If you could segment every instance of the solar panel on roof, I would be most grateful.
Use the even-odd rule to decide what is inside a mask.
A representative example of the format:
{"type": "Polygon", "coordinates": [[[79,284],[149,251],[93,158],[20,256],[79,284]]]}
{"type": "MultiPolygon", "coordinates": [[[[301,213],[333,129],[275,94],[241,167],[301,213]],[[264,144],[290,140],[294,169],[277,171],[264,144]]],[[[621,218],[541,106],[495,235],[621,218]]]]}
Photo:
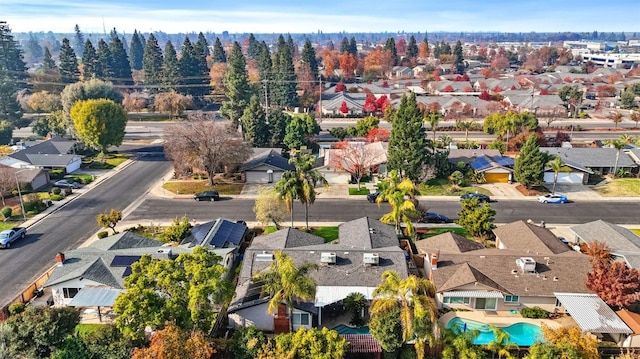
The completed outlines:
{"type": "Polygon", "coordinates": [[[478,157],[470,164],[473,169],[478,170],[482,170],[491,167],[491,165],[489,161],[486,157],[478,157]]]}
{"type": "Polygon", "coordinates": [[[512,158],[508,157],[496,157],[492,159],[497,163],[502,166],[512,166],[514,165],[514,161],[512,158]]]}
{"type": "Polygon", "coordinates": [[[141,258],[141,256],[123,255],[115,255],[110,265],[112,267],[127,267],[137,261],[141,258]]]}
{"type": "Polygon", "coordinates": [[[225,220],[221,223],[213,237],[210,241],[209,244],[218,248],[223,248],[227,243],[231,243],[237,245],[240,243],[243,237],[246,230],[246,226],[236,223],[230,222],[225,220]]]}
{"type": "Polygon", "coordinates": [[[132,274],[132,270],[131,267],[127,266],[125,269],[125,270],[122,275],[123,279],[124,278],[132,274]]]}

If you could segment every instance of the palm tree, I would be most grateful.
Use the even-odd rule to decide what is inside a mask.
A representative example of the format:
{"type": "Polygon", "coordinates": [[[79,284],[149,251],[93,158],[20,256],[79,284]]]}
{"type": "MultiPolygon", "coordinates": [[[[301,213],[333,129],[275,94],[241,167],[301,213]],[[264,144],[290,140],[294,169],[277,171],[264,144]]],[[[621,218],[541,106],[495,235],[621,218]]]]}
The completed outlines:
{"type": "Polygon", "coordinates": [[[466,121],[460,120],[456,122],[456,128],[460,130],[464,130],[465,132],[465,143],[468,143],[468,136],[469,130],[472,130],[476,128],[476,123],[473,121],[466,121]]]}
{"type": "Polygon", "coordinates": [[[489,326],[492,331],[495,339],[489,343],[485,345],[485,348],[490,351],[498,354],[498,358],[500,359],[504,357],[508,359],[514,358],[510,351],[520,348],[514,343],[509,341],[510,337],[509,333],[501,329],[494,326],[489,326]]]}
{"type": "Polygon", "coordinates": [[[293,203],[298,197],[298,189],[300,186],[295,171],[287,171],[283,173],[281,178],[275,185],[274,189],[280,198],[284,200],[288,210],[291,215],[291,227],[294,228],[294,218],[293,203]]]}
{"type": "Polygon", "coordinates": [[[252,279],[255,282],[262,282],[262,294],[268,294],[272,297],[268,305],[268,314],[274,313],[283,301],[286,305],[289,318],[289,328],[292,332],[292,323],[293,307],[294,301],[298,302],[301,300],[306,301],[311,300],[315,297],[316,283],[310,275],[310,271],[319,267],[314,263],[308,263],[298,266],[287,254],[280,251],[275,251],[273,261],[268,268],[254,275],[252,279]]]}
{"type": "Polygon", "coordinates": [[[382,182],[381,194],[377,197],[376,202],[379,206],[384,201],[388,201],[391,207],[391,211],[380,218],[383,223],[394,223],[396,231],[399,235],[402,231],[400,223],[404,223],[407,230],[407,234],[410,236],[414,234],[414,228],[412,219],[419,215],[415,198],[416,188],[413,182],[408,179],[402,179],[396,170],[392,170],[387,181],[382,182]]]}
{"type": "Polygon", "coordinates": [[[305,208],[305,217],[306,229],[309,230],[308,215],[309,206],[314,203],[316,198],[317,193],[315,190],[316,185],[321,184],[328,188],[328,183],[322,174],[315,169],[314,170],[315,158],[312,154],[296,154],[289,160],[295,167],[295,175],[297,179],[297,197],[304,206],[305,208]]]}
{"type": "Polygon", "coordinates": [[[553,185],[552,194],[555,194],[555,191],[559,172],[565,172],[569,171],[569,169],[564,163],[560,157],[556,156],[554,156],[554,157],[551,161],[547,162],[547,166],[552,170],[554,171],[554,180],[553,185]]]}
{"type": "Polygon", "coordinates": [[[436,131],[438,123],[443,119],[443,115],[437,112],[429,112],[425,118],[423,120],[429,123],[431,127],[431,130],[433,134],[433,142],[435,146],[436,138],[436,131]]]}
{"type": "Polygon", "coordinates": [[[618,167],[620,152],[628,144],[625,139],[619,137],[619,138],[607,140],[603,142],[605,145],[609,145],[617,150],[615,164],[613,173],[614,177],[615,177],[618,170],[618,167]]]}
{"type": "Polygon", "coordinates": [[[400,318],[403,329],[403,341],[415,339],[415,346],[418,359],[424,358],[425,346],[427,342],[434,344],[440,337],[440,328],[437,319],[437,308],[435,302],[435,287],[432,282],[424,278],[420,278],[412,275],[404,279],[400,279],[399,274],[393,271],[385,271],[382,275],[382,283],[377,286],[373,293],[374,299],[369,310],[372,315],[387,313],[395,308],[400,308],[400,318]]]}
{"type": "Polygon", "coordinates": [[[480,332],[479,330],[469,330],[462,332],[461,328],[455,327],[452,329],[446,329],[444,336],[444,347],[442,353],[442,357],[446,359],[479,359],[484,358],[484,352],[478,347],[473,344],[473,341],[479,336],[480,332]]]}
{"type": "Polygon", "coordinates": [[[367,300],[363,294],[358,292],[355,292],[348,295],[343,301],[344,306],[351,311],[352,315],[351,319],[349,324],[356,327],[360,327],[364,325],[364,321],[361,314],[362,310],[367,306],[367,300]]]}

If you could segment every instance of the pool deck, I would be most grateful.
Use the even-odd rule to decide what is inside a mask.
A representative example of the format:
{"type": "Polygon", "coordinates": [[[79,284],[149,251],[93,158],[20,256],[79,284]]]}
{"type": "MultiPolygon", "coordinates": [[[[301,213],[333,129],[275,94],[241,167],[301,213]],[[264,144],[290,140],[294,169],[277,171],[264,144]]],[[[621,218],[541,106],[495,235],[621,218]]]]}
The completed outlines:
{"type": "Polygon", "coordinates": [[[455,317],[457,317],[496,326],[497,327],[506,327],[516,323],[527,323],[539,326],[543,324],[553,329],[565,326],[573,326],[577,325],[571,317],[566,316],[556,319],[534,319],[524,318],[519,314],[514,314],[508,311],[493,311],[489,312],[481,311],[453,311],[443,315],[439,319],[440,323],[445,327],[449,321],[455,317]]]}

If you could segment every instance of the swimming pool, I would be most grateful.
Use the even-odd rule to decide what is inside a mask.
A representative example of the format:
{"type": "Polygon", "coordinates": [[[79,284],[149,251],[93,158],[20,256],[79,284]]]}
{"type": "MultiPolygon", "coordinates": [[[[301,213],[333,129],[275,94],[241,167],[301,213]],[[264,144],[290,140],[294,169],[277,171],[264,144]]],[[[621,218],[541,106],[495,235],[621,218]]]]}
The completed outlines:
{"type": "MultiPolygon", "coordinates": [[[[540,327],[536,325],[522,322],[519,322],[506,327],[499,327],[510,335],[510,342],[520,346],[531,346],[537,341],[543,341],[542,334],[540,327]]],[[[483,323],[471,320],[454,317],[447,324],[446,328],[452,328],[456,326],[462,331],[475,329],[480,331],[480,335],[474,340],[474,344],[487,344],[493,341],[495,337],[488,324],[483,323]]]]}
{"type": "Polygon", "coordinates": [[[331,329],[338,332],[338,334],[369,334],[369,328],[368,326],[358,327],[353,327],[342,324],[341,324],[331,329]]]}

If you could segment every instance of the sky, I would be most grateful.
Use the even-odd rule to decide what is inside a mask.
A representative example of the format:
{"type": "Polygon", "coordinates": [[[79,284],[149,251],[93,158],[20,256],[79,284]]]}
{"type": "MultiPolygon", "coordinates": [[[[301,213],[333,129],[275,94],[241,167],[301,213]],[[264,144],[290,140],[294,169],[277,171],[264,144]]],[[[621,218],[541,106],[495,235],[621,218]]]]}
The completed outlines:
{"type": "Polygon", "coordinates": [[[57,33],[71,33],[77,23],[83,33],[100,33],[115,28],[120,32],[132,33],[134,29],[143,32],[161,31],[167,33],[207,32],[254,33],[310,33],[320,31],[327,33],[342,32],[436,32],[441,31],[464,32],[561,32],[565,31],[580,32],[602,31],[611,32],[640,32],[640,0],[620,0],[613,2],[598,0],[536,0],[457,0],[453,1],[417,0],[341,0],[310,1],[306,0],[182,0],[0,0],[0,21],[7,21],[13,32],[50,31],[57,33]]]}

